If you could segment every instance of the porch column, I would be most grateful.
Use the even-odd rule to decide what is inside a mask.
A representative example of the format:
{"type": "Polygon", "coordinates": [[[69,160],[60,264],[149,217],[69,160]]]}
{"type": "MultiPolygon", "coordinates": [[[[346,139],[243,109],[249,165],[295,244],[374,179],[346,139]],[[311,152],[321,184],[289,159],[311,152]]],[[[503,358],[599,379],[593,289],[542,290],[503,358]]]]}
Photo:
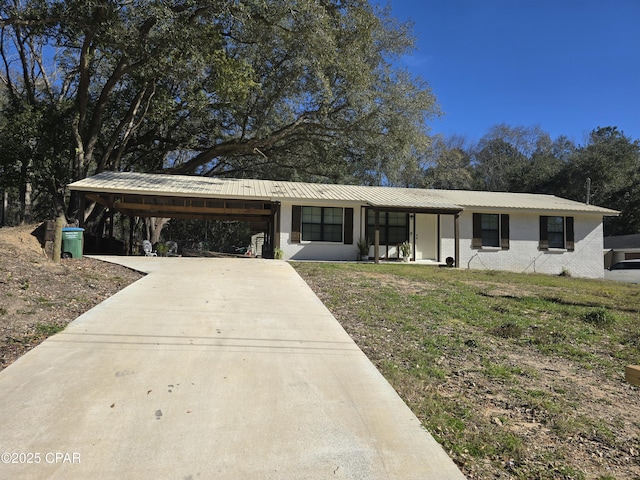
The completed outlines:
{"type": "Polygon", "coordinates": [[[416,229],[416,218],[417,214],[413,213],[414,214],[410,214],[410,219],[412,219],[413,237],[411,244],[412,242],[412,261],[416,262],[416,236],[417,238],[416,229]]]}
{"type": "Polygon", "coordinates": [[[439,213],[437,216],[437,261],[440,262],[442,261],[442,251],[441,253],[442,247],[441,226],[441,216],[439,213]]]}
{"type": "Polygon", "coordinates": [[[273,206],[275,207],[274,220],[274,224],[273,239],[272,238],[274,248],[280,248],[280,241],[281,219],[281,202],[274,202],[273,206]]]}
{"type": "Polygon", "coordinates": [[[374,214],[374,262],[379,264],[379,211],[375,209],[374,214]]]}
{"type": "Polygon", "coordinates": [[[456,213],[454,223],[454,240],[455,244],[454,263],[454,267],[457,268],[459,267],[460,244],[459,231],[459,213],[456,213]]]}

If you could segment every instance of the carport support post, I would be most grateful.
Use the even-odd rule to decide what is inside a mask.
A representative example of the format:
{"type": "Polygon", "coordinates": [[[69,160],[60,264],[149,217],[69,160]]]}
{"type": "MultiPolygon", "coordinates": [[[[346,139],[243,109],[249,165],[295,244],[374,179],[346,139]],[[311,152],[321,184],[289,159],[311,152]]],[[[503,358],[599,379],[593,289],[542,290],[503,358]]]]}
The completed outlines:
{"type": "Polygon", "coordinates": [[[374,214],[374,262],[379,264],[379,211],[375,209],[374,214]]]}
{"type": "Polygon", "coordinates": [[[274,211],[272,219],[273,227],[272,240],[274,248],[280,248],[280,230],[281,226],[280,224],[281,202],[274,202],[274,211]]]}
{"type": "Polygon", "coordinates": [[[133,247],[134,227],[134,221],[135,217],[133,216],[129,216],[129,253],[128,251],[129,256],[133,255],[133,247]]]}
{"type": "Polygon", "coordinates": [[[79,207],[77,215],[78,219],[78,223],[79,227],[84,229],[85,227],[85,220],[86,200],[86,196],[84,192],[78,192],[79,194],[79,207]]]}

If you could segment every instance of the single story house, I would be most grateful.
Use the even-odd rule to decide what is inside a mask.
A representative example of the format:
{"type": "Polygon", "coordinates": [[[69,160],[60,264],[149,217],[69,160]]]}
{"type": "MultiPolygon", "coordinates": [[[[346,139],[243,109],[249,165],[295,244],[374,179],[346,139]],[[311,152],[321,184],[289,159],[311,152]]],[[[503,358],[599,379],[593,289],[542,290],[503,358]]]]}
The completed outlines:
{"type": "Polygon", "coordinates": [[[398,246],[406,241],[411,243],[411,261],[444,263],[449,256],[456,267],[556,274],[566,271],[577,277],[603,278],[603,217],[617,215],[618,211],[577,202],[550,195],[456,190],[438,190],[369,186],[325,184],[118,172],[103,172],[71,184],[70,189],[80,193],[81,201],[96,201],[112,211],[132,216],[244,220],[252,223],[257,231],[265,231],[265,256],[272,256],[274,248],[282,249],[285,259],[302,260],[355,260],[358,256],[356,245],[359,239],[368,238],[372,244],[370,255],[376,260],[398,258],[398,246]]]}

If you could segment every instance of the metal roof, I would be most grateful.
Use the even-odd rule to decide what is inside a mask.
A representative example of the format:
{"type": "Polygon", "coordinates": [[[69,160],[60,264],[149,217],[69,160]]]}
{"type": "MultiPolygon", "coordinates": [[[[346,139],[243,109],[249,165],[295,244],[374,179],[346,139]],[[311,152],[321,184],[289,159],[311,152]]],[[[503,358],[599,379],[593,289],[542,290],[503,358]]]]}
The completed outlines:
{"type": "Polygon", "coordinates": [[[544,194],[497,192],[458,190],[436,190],[444,198],[466,208],[473,209],[488,209],[492,208],[505,209],[539,210],[596,213],[607,215],[619,215],[618,211],[574,201],[552,195],[544,194]]]}
{"type": "Polygon", "coordinates": [[[122,172],[103,172],[68,185],[73,190],[89,192],[216,198],[231,198],[276,201],[332,201],[351,202],[375,207],[427,209],[453,211],[458,211],[468,208],[482,208],[540,210],[559,212],[577,212],[607,215],[618,215],[617,211],[564,199],[552,195],[456,190],[436,190],[405,188],[293,182],[247,179],[215,178],[210,177],[122,172]]]}
{"type": "Polygon", "coordinates": [[[640,249],[640,234],[627,234],[629,235],[609,236],[604,238],[604,248],[607,250],[619,250],[640,249]]]}

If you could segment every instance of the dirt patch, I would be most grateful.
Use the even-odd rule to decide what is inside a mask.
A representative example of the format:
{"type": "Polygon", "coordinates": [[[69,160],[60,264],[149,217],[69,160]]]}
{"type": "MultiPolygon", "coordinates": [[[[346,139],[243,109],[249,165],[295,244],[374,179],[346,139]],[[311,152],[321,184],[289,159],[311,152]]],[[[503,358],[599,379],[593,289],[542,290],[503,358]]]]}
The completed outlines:
{"type": "Polygon", "coordinates": [[[118,265],[98,261],[90,258],[66,259],[56,264],[47,258],[37,238],[33,235],[36,225],[0,228],[0,370],[11,364],[20,356],[40,343],[50,335],[62,329],[70,322],[83,313],[141,277],[140,273],[118,265]]]}

